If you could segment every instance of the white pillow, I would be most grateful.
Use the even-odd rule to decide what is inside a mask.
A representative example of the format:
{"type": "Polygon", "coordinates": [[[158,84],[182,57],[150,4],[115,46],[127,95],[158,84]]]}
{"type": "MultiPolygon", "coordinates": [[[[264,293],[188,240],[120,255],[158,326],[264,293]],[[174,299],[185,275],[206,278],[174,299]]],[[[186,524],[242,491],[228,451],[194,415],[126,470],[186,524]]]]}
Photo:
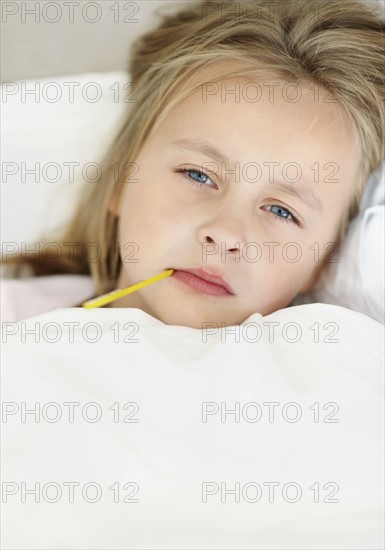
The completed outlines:
{"type": "Polygon", "coordinates": [[[1,231],[3,243],[25,243],[38,241],[43,233],[48,236],[53,232],[60,234],[59,228],[71,219],[81,189],[87,180],[93,180],[97,170],[90,163],[99,164],[106,149],[116,132],[128,104],[124,102],[131,91],[123,88],[131,79],[125,71],[104,73],[90,73],[60,76],[2,84],[2,120],[3,136],[1,149],[2,157],[2,210],[1,231]],[[35,167],[38,162],[39,183],[36,176],[24,172],[35,167]],[[71,167],[70,163],[79,163],[74,168],[74,177],[71,183],[71,167]],[[36,98],[25,91],[37,89],[36,98]],[[72,87],[73,98],[69,95],[72,87]]]}
{"type": "MultiPolygon", "coordinates": [[[[2,140],[3,175],[2,180],[2,254],[21,250],[21,244],[38,241],[43,234],[59,236],[61,228],[72,218],[82,184],[81,172],[89,166],[88,178],[92,179],[96,172],[89,163],[99,163],[108,145],[114,136],[126,111],[132,90],[125,85],[132,80],[125,71],[106,73],[92,73],[62,76],[2,85],[3,103],[3,132],[6,139],[2,140]],[[41,182],[37,183],[33,174],[23,174],[23,169],[32,169],[35,163],[40,163],[41,182]],[[80,164],[74,170],[74,183],[69,181],[69,162],[80,164]],[[57,163],[62,176],[55,183],[56,167],[50,163],[57,163]],[[25,91],[38,89],[36,98],[25,91]],[[74,91],[74,101],[70,96],[71,85],[74,91]],[[54,102],[56,94],[61,94],[61,98],[54,102]],[[93,100],[97,92],[100,97],[98,101],[93,100]]],[[[332,265],[329,273],[323,273],[313,291],[307,295],[300,295],[292,304],[297,305],[312,302],[332,303],[359,311],[384,323],[384,162],[369,180],[359,214],[350,224],[346,238],[339,252],[339,262],[332,265]]]]}

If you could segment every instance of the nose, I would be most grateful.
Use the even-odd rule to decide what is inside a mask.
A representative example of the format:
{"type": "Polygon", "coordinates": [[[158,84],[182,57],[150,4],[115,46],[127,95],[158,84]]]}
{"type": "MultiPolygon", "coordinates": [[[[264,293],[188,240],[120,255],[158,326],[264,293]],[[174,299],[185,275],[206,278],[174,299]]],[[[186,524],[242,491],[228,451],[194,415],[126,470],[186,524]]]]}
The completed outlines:
{"type": "Polygon", "coordinates": [[[199,227],[197,237],[202,247],[209,244],[218,246],[218,250],[224,250],[230,253],[238,253],[246,242],[244,233],[245,231],[244,217],[234,211],[234,203],[232,208],[219,208],[218,203],[215,208],[218,208],[214,217],[213,216],[199,227]]]}
{"type": "Polygon", "coordinates": [[[205,236],[203,242],[203,246],[206,244],[213,244],[218,245],[219,249],[223,246],[228,252],[233,252],[235,253],[240,251],[240,243],[236,242],[234,247],[232,248],[227,248],[228,245],[222,241],[219,242],[214,240],[210,235],[206,235],[208,236],[205,236]]]}

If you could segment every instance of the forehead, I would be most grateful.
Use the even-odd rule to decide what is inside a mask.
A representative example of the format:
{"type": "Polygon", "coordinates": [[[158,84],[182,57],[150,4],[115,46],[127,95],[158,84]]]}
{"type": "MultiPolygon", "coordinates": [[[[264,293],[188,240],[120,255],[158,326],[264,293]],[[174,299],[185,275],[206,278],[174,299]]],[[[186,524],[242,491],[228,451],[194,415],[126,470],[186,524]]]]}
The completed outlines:
{"type": "Polygon", "coordinates": [[[239,62],[222,62],[215,65],[207,65],[190,76],[179,90],[181,94],[197,85],[196,90],[176,104],[162,120],[156,132],[164,144],[174,142],[175,138],[204,140],[212,143],[233,161],[243,164],[251,162],[266,163],[276,162],[283,167],[289,163],[300,164],[304,179],[314,176],[314,170],[318,169],[321,177],[339,172],[333,179],[353,182],[358,169],[360,154],[359,143],[340,104],[324,89],[315,85],[289,82],[270,75],[227,76],[227,72],[243,69],[239,62]]]}

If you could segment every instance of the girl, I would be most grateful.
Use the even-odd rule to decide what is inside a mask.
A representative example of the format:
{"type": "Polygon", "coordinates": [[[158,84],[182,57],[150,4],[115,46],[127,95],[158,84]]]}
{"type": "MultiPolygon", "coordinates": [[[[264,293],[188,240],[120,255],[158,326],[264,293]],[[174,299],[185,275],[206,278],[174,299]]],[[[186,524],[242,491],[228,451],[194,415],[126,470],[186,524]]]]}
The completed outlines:
{"type": "MultiPolygon", "coordinates": [[[[200,328],[207,321],[231,325],[242,322],[255,312],[266,315],[291,304],[298,295],[308,292],[323,269],[334,260],[348,224],[357,213],[367,177],[384,158],[384,21],[360,0],[341,0],[335,2],[273,0],[190,2],[163,16],[159,25],[136,41],[130,54],[129,73],[137,87],[137,103],[131,104],[119,131],[103,161],[100,181],[87,189],[61,243],[96,244],[103,254],[94,262],[70,247],[63,247],[69,254],[54,264],[46,257],[27,257],[35,276],[65,273],[91,274],[98,296],[172,269],[174,274],[107,306],[138,308],[166,323],[200,328]]],[[[21,267],[20,257],[11,261],[21,267]]]]}

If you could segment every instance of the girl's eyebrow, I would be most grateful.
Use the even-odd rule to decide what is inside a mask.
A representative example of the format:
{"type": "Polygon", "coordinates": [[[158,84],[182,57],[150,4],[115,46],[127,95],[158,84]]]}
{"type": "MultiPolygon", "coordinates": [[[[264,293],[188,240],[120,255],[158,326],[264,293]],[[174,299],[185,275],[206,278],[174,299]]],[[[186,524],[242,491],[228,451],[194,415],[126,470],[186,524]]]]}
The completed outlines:
{"type": "Polygon", "coordinates": [[[321,200],[314,193],[310,188],[299,185],[295,182],[290,183],[278,180],[273,180],[275,181],[269,183],[272,187],[287,194],[295,197],[302,201],[309,209],[317,211],[322,214],[323,212],[323,206],[321,200]]]}
{"type": "Polygon", "coordinates": [[[190,150],[201,153],[220,163],[224,163],[228,166],[232,165],[231,164],[229,157],[220,151],[213,145],[208,142],[199,140],[179,139],[181,140],[174,141],[172,145],[176,145],[180,148],[190,150]]]}
{"type": "MultiPolygon", "coordinates": [[[[309,209],[318,211],[319,213],[323,213],[323,206],[319,197],[315,195],[313,191],[308,187],[304,187],[293,182],[290,183],[278,180],[268,183],[277,190],[292,196],[302,201],[309,209]]],[[[179,148],[201,153],[219,163],[225,163],[225,165],[230,166],[231,164],[229,157],[220,151],[212,144],[206,141],[185,139],[180,139],[171,143],[179,148]]]]}

